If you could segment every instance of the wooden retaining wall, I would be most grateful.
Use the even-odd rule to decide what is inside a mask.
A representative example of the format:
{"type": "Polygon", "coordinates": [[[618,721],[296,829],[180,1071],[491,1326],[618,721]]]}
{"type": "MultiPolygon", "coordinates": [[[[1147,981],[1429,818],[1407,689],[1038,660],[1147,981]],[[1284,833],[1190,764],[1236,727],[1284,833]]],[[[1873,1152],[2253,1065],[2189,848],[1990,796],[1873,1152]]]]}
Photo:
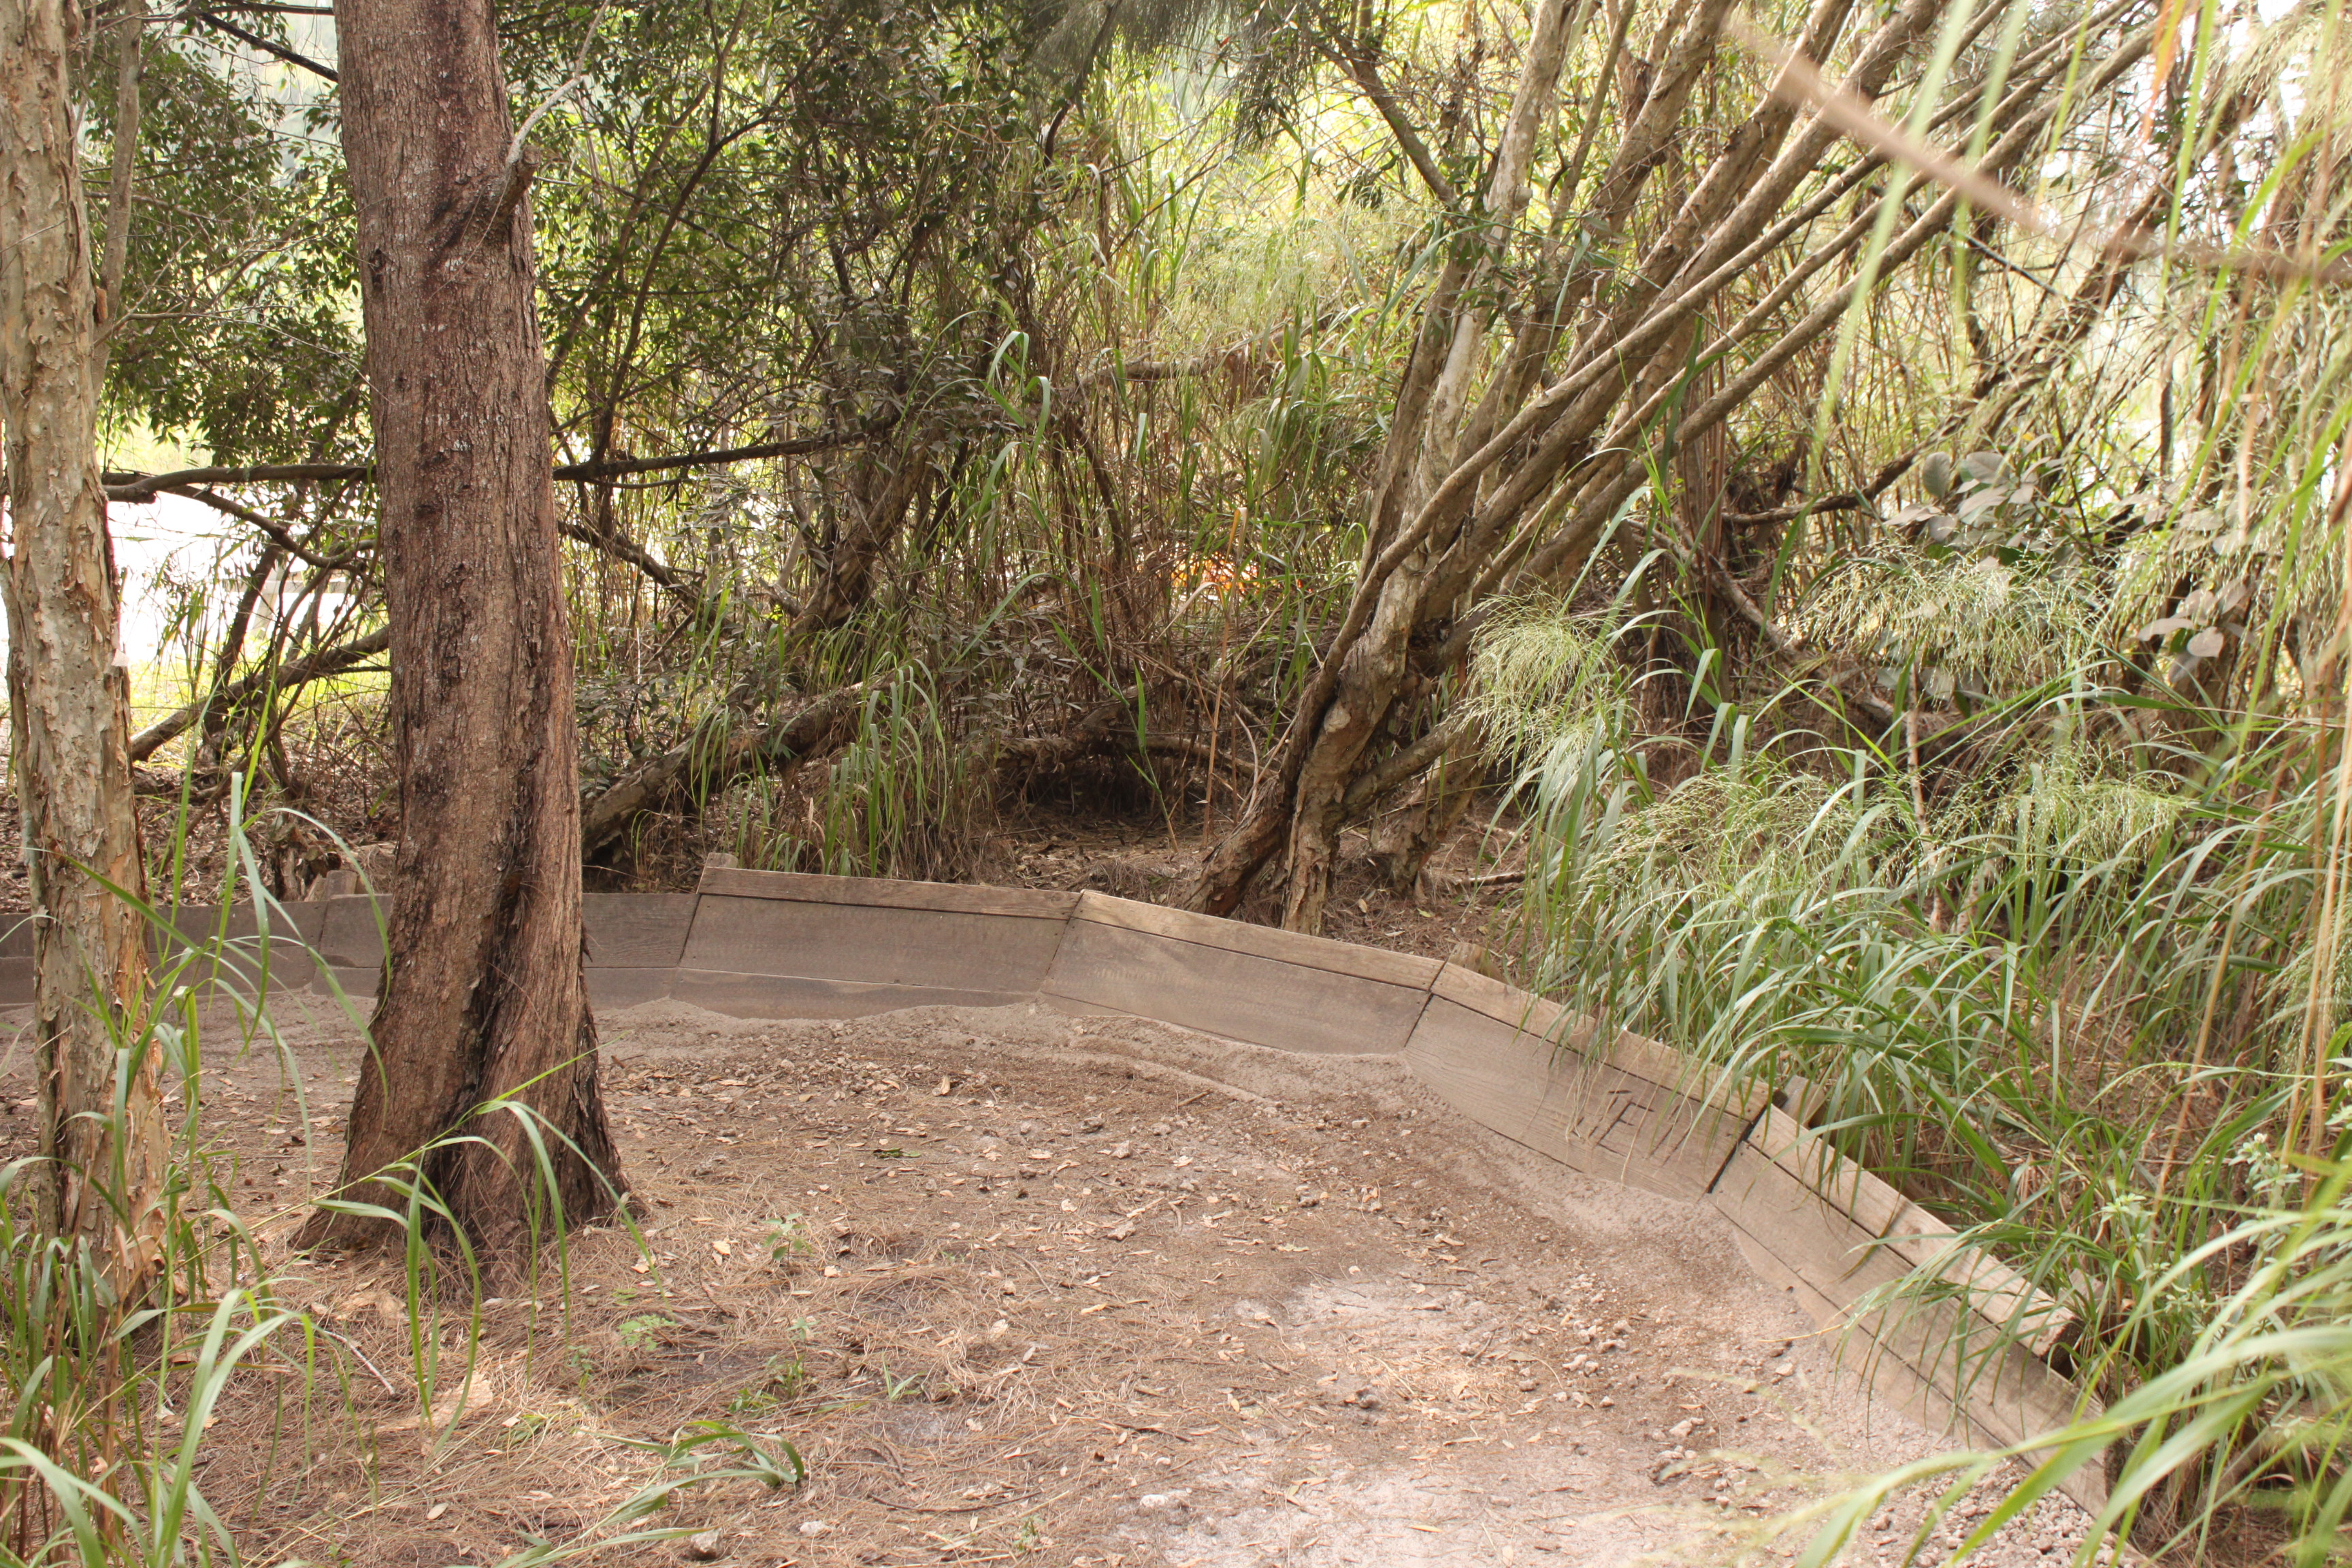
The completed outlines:
{"type": "MultiPolygon", "coordinates": [[[[591,895],[586,901],[593,1000],[608,1008],[669,997],[744,1018],[844,1018],[925,1005],[989,1006],[1036,1001],[1067,1013],[1136,1016],[1284,1051],[1400,1056],[1433,1091],[1466,1116],[1570,1169],[1719,1211],[1759,1275],[1790,1290],[1876,1394],[1973,1442],[2000,1446],[2068,1423],[2084,1401],[2044,1358],[2073,1325],[2065,1312],[1807,1130],[1797,1091],[1709,1076],[1664,1046],[1629,1034],[1597,1043],[1591,1025],[1541,999],[1453,964],[1098,895],[712,868],[691,895],[591,895]],[[1867,1292],[1927,1267],[1947,1289],[1900,1313],[1857,1310],[1867,1292]]],[[[221,962],[249,985],[267,965],[275,987],[321,987],[323,971],[352,996],[373,992],[383,949],[373,902],[356,897],[282,906],[293,927],[262,942],[249,908],[233,911],[221,962]]],[[[29,1001],[29,944],[21,928],[0,939],[0,1005],[29,1001]]],[[[190,910],[179,926],[192,939],[218,930],[213,911],[190,910]]],[[[2095,1506],[2105,1483],[2086,1471],[2070,1490],[2095,1506]]]]}

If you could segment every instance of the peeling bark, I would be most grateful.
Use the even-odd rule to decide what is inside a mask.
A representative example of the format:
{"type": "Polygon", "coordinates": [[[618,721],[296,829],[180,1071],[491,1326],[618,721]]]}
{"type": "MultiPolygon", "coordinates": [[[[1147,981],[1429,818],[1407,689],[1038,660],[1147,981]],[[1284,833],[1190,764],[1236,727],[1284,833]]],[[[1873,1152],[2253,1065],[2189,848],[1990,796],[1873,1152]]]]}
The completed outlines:
{"type": "Polygon", "coordinates": [[[143,916],[130,900],[145,894],[128,743],[128,672],[116,663],[119,606],[96,445],[98,300],[70,111],[68,56],[76,17],[59,0],[0,0],[0,468],[5,468],[8,532],[5,578],[13,769],[23,813],[37,968],[34,1033],[44,1166],[38,1197],[45,1223],[89,1243],[121,1300],[143,1291],[161,1259],[165,1142],[156,1059],[142,1045],[149,979],[143,916]]]}

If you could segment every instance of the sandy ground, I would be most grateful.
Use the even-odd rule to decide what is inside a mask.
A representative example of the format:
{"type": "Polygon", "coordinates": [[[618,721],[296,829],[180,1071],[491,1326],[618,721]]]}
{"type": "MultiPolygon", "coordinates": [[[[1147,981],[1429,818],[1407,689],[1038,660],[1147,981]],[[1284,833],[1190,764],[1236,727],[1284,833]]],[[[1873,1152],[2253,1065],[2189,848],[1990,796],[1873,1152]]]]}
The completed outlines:
{"type": "MultiPolygon", "coordinates": [[[[285,1007],[282,1051],[236,1051],[217,1029],[206,1121],[220,1194],[268,1238],[287,1302],[311,1311],[335,1378],[295,1379],[285,1353],[238,1379],[203,1481],[257,1562],[482,1563],[590,1530],[660,1470],[647,1448],[709,1419],[797,1446],[808,1479],[772,1493],[745,1482],[685,1491],[652,1522],[711,1533],[609,1553],[607,1561],[730,1560],[765,1567],[1026,1562],[1140,1568],[1778,1561],[1798,1543],[1767,1538],[1761,1522],[1828,1486],[1940,1445],[1836,1376],[1811,1322],[1747,1269],[1719,1220],[1699,1209],[1580,1178],[1452,1114],[1391,1058],[1292,1057],[1130,1019],[1066,1017],[1041,1008],[919,1010],[845,1023],[753,1024],[666,1002],[604,1016],[608,1098],[642,1210],[643,1244],[609,1226],[574,1238],[568,1310],[554,1281],[484,1305],[478,1331],[460,1303],[413,1338],[399,1272],[376,1258],[315,1263],[283,1252],[301,1199],[332,1172],[355,1036],[333,1016],[285,1007]],[[438,1354],[436,1393],[420,1394],[418,1371],[438,1354]]],[[[2082,1515],[2053,1500],[2011,1527],[1984,1562],[2063,1561],[2082,1541],[2082,1515]]],[[[1895,1562],[1917,1526],[1916,1501],[1880,1516],[1845,1560],[1895,1562]]],[[[30,1091],[20,1056],[9,1062],[0,1136],[20,1147],[30,1091]]]]}

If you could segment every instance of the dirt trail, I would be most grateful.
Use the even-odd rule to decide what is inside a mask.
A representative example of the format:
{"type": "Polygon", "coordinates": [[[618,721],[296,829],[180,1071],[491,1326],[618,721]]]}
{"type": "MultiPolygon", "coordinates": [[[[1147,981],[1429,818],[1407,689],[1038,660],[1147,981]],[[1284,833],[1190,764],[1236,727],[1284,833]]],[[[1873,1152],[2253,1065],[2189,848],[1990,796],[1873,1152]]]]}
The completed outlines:
{"type": "MultiPolygon", "coordinates": [[[[626,1439],[660,1439],[709,1417],[791,1438],[812,1467],[797,1493],[693,1495],[665,1517],[719,1532],[705,1548],[761,1567],[1012,1562],[1197,1568],[1726,1560],[1753,1546],[1759,1521],[1842,1476],[1934,1448],[1927,1434],[1836,1381],[1809,1321],[1746,1268],[1718,1219],[1686,1205],[1580,1178],[1452,1114],[1391,1058],[1291,1057],[1132,1019],[1068,1018],[1038,1007],[921,1010],[843,1023],[755,1024],[666,1002],[604,1016],[608,1090],[651,1257],[617,1231],[582,1239],[560,1354],[520,1299],[492,1303],[481,1336],[486,1390],[437,1456],[422,1451],[396,1281],[375,1263],[295,1266],[289,1288],[381,1371],[352,1387],[363,1421],[405,1439],[345,1443],[292,1472],[254,1445],[225,1445],[205,1482],[214,1496],[250,1495],[255,1553],[392,1564],[480,1563],[589,1525],[650,1473],[626,1439]]],[[[290,1081],[273,1058],[249,1054],[214,1086],[225,1178],[248,1213],[291,1202],[333,1168],[332,1128],[355,1060],[348,1027],[318,1019],[289,1026],[290,1081]],[[285,1092],[291,1080],[309,1091],[308,1124],[285,1092]]],[[[2047,1502],[2010,1531],[1990,1563],[2036,1563],[2082,1538],[2072,1505],[2047,1502]]],[[[1916,1506],[1874,1528],[1849,1561],[1890,1561],[1908,1540],[1916,1506]]]]}

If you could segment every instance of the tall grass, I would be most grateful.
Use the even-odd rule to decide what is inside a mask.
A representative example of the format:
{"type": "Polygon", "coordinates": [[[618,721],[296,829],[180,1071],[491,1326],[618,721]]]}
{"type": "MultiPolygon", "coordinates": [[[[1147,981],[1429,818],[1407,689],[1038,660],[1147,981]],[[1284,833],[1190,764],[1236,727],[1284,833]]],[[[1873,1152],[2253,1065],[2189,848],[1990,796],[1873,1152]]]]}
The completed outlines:
{"type": "MultiPolygon", "coordinates": [[[[1489,629],[1476,668],[1490,736],[1515,769],[1530,853],[1522,922],[1528,979],[1607,1024],[1673,1042],[1703,1073],[1811,1080],[1823,1091],[1819,1130],[2072,1308],[2084,1326],[2066,1352],[2088,1385],[2118,1411],[2202,1363],[2257,1283],[2301,1304],[2345,1232],[2335,1171],[2352,1117],[2328,1088],[2351,1063],[2337,1016],[2352,974],[2326,933],[2324,847],[2336,781],[2311,763],[2308,731],[2280,725],[2237,757],[2201,757],[2155,725],[2143,740],[2105,662],[2054,671],[1970,716],[1964,770],[1945,742],[1882,752],[1726,702],[1674,733],[1644,732],[1639,623],[1531,605],[1489,629]],[[2294,1214],[2311,1233],[2273,1258],[2294,1214]],[[2313,1030],[2322,1030],[2321,1086],[2310,1074],[2313,1030]]],[[[2244,1495],[2259,1422],[2240,1428],[2189,1424],[2211,1447],[2196,1462],[2167,1456],[2164,1483],[2128,1521],[2158,1537],[2244,1495]]],[[[2334,1396],[2305,1415],[2322,1426],[2345,1417],[2334,1396]]],[[[1926,1269],[1906,1289],[1924,1297],[1940,1287],[1926,1269]]]]}
{"type": "MultiPolygon", "coordinates": [[[[151,1005],[131,1011],[118,1040],[114,1119],[123,1117],[122,1089],[142,1058],[158,1058],[174,1110],[158,1272],[144,1295],[124,1299],[88,1243],[38,1229],[26,1190],[37,1158],[0,1165],[0,1565],[145,1568],[245,1561],[255,1520],[247,1513],[276,1480],[297,1479],[314,1456],[368,1431],[351,1391],[381,1374],[341,1333],[281,1288],[289,1258],[263,1239],[293,1215],[257,1210],[214,1138],[213,1087],[233,1063],[255,1052],[278,1060],[305,1132],[320,1109],[304,1102],[295,1058],[271,1020],[288,963],[317,962],[299,943],[291,912],[262,889],[239,907],[235,897],[258,866],[241,778],[231,782],[231,883],[209,926],[189,934],[174,903],[144,906],[158,951],[151,1005]],[[241,1414],[248,1429],[256,1405],[274,1414],[271,1452],[232,1497],[215,1497],[204,1484],[215,1419],[241,1414]]],[[[401,1205],[381,1212],[397,1225],[410,1386],[422,1426],[447,1442],[452,1394],[480,1376],[486,1273],[422,1173],[431,1151],[419,1151],[379,1176],[401,1205]]],[[[697,1422],[649,1448],[652,1475],[582,1531],[530,1546],[507,1560],[511,1568],[560,1562],[592,1550],[651,1546],[690,1531],[654,1518],[680,1491],[735,1482],[796,1486],[803,1467],[789,1441],[721,1422],[697,1422]]],[[[524,1273],[534,1298],[552,1304],[532,1322],[559,1343],[572,1307],[569,1233],[559,1209],[536,1201],[524,1273]]],[[[555,1190],[541,1129],[535,1190],[555,1190]]],[[[528,1115],[523,1107],[494,1101],[479,1116],[528,1115]]]]}
{"type": "Polygon", "coordinates": [[[2105,1534],[2127,1536],[2179,1562],[2270,1559],[2312,1568],[2345,1561],[2352,1542],[2352,1243],[2351,1162],[2300,1162],[2298,1173],[2315,1179],[2301,1200],[2204,1205],[2210,1233],[2154,1278],[2150,1295],[2134,1306],[2126,1331],[2165,1310],[2160,1303],[2183,1294],[2195,1299],[2200,1329],[2168,1363],[2136,1383],[2096,1415],[2006,1449],[1947,1452],[1879,1475],[1861,1486],[1820,1500],[1777,1522],[1805,1547],[1795,1558],[1805,1568],[1835,1561],[1889,1499],[1912,1489],[1937,1492],[1904,1561],[1916,1561],[1954,1503],[1986,1479],[2021,1466],[2026,1474],[1960,1542],[1956,1558],[1982,1547],[1997,1531],[2086,1466],[2105,1466],[2112,1480],[2091,1543],[2105,1534]],[[2206,1282],[2218,1270],[2237,1282],[2215,1295],[2206,1282]]]}

